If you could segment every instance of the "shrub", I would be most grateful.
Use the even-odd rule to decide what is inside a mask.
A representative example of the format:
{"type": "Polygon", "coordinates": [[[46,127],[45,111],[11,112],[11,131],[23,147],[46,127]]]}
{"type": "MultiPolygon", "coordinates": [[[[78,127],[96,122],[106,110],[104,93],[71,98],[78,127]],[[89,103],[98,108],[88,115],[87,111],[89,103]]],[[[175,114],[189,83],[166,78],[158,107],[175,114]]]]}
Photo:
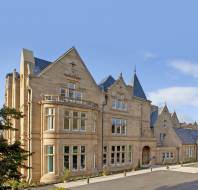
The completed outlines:
{"type": "Polygon", "coordinates": [[[53,188],[53,190],[68,190],[66,188],[60,187],[57,187],[53,188]]]}
{"type": "Polygon", "coordinates": [[[15,189],[22,189],[28,187],[28,183],[24,181],[21,182],[16,180],[9,180],[6,182],[6,186],[7,185],[12,188],[15,189]]]}
{"type": "Polygon", "coordinates": [[[62,180],[64,182],[65,182],[69,180],[71,176],[71,172],[67,169],[65,169],[63,173],[62,180]]]}
{"type": "Polygon", "coordinates": [[[105,176],[109,175],[109,171],[107,169],[103,169],[102,174],[102,176],[105,176]]]}

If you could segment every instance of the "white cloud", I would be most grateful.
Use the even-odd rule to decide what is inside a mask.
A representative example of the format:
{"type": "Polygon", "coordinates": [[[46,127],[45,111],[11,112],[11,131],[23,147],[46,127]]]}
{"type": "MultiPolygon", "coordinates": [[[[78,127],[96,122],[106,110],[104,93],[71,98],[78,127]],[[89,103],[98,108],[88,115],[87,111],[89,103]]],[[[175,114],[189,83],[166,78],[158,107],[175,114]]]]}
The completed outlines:
{"type": "Polygon", "coordinates": [[[173,111],[175,108],[178,115],[180,122],[193,122],[193,120],[197,120],[197,116],[198,112],[195,110],[198,110],[198,87],[169,87],[171,88],[167,88],[161,89],[151,92],[148,93],[148,99],[150,99],[154,105],[163,106],[166,101],[168,105],[171,110],[169,111],[173,111]],[[177,110],[180,110],[178,113],[177,110]]]}
{"type": "Polygon", "coordinates": [[[155,53],[149,52],[145,52],[144,55],[144,59],[145,61],[148,60],[157,58],[157,55],[155,53]]]}
{"type": "Polygon", "coordinates": [[[191,75],[196,78],[198,78],[198,63],[195,63],[189,60],[176,59],[171,61],[168,64],[168,65],[177,70],[185,74],[191,75]]]}
{"type": "Polygon", "coordinates": [[[190,106],[197,107],[198,109],[198,87],[171,87],[169,88],[159,89],[159,90],[151,92],[148,93],[148,98],[155,104],[159,105],[165,102],[165,101],[174,106],[190,106]]]}
{"type": "Polygon", "coordinates": [[[190,116],[186,114],[181,113],[177,113],[178,118],[181,123],[185,122],[190,123],[194,123],[195,120],[190,116]]]}

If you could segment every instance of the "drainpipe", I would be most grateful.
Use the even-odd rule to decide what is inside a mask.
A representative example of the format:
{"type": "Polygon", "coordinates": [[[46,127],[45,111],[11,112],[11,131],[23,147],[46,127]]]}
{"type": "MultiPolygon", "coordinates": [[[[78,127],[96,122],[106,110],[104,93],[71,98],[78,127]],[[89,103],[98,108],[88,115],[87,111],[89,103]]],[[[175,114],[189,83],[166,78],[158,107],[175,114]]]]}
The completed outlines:
{"type": "Polygon", "coordinates": [[[143,134],[142,123],[142,102],[141,104],[141,119],[140,117],[141,121],[141,130],[140,133],[142,134],[140,134],[142,138],[143,134]]]}
{"type": "MultiPolygon", "coordinates": [[[[32,106],[31,99],[31,93],[32,93],[31,89],[28,89],[28,150],[30,154],[32,151],[31,141],[32,137],[31,132],[31,110],[32,106]]],[[[32,179],[32,171],[31,173],[32,168],[30,168],[31,166],[31,156],[29,153],[28,160],[28,165],[29,169],[28,170],[28,183],[30,183],[32,179]]]]}
{"type": "Polygon", "coordinates": [[[179,149],[181,148],[177,147],[177,155],[178,153],[177,160],[178,164],[179,162],[179,158],[180,160],[179,153],[179,149]]]}
{"type": "Polygon", "coordinates": [[[197,150],[198,146],[198,139],[195,146],[196,158],[196,162],[198,158],[198,148],[197,150]]]}
{"type": "Polygon", "coordinates": [[[103,168],[103,153],[104,139],[104,108],[106,104],[107,106],[107,96],[105,93],[105,100],[102,105],[102,170],[103,168]]]}

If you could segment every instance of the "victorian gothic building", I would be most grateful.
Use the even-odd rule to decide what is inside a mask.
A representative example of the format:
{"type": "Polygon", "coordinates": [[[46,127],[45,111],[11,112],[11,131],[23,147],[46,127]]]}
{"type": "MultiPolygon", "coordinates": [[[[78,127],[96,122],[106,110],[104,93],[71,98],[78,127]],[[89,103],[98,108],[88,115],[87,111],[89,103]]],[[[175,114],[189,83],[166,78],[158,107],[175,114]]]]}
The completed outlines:
{"type": "Polygon", "coordinates": [[[25,117],[19,121],[13,121],[13,126],[19,130],[6,132],[4,135],[10,143],[17,139],[21,141],[30,152],[35,152],[27,159],[27,165],[32,168],[27,170],[22,170],[28,181],[38,181],[46,183],[59,181],[65,169],[70,170],[72,175],[90,175],[103,170],[114,171],[131,169],[148,164],[151,159],[157,164],[161,164],[165,162],[175,163],[180,162],[191,161],[197,158],[197,152],[196,137],[197,131],[191,129],[191,141],[185,142],[184,143],[186,128],[181,126],[176,114],[171,115],[166,105],[161,112],[157,106],[151,105],[151,101],[146,98],[145,94],[136,74],[134,73],[132,85],[126,84],[121,74],[116,80],[110,75],[98,84],[97,84],[75,48],[71,48],[64,54],[54,61],[51,62],[35,57],[32,51],[23,49],[21,54],[20,69],[20,73],[14,72],[6,75],[5,105],[21,111],[25,114],[25,117]]]}

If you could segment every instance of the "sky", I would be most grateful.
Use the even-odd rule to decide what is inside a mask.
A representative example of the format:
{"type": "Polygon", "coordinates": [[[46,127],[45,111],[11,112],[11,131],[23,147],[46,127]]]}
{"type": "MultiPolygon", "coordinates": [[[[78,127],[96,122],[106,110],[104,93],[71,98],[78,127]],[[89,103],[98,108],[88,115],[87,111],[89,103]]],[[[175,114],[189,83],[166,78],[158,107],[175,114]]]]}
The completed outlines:
{"type": "Polygon", "coordinates": [[[197,9],[198,5],[198,0],[106,0],[95,1],[91,0],[71,0],[59,0],[55,1],[43,0],[38,0],[30,1],[24,0],[14,1],[8,0],[2,1],[0,7],[0,107],[4,102],[5,74],[11,72],[16,68],[19,72],[20,54],[22,48],[33,50],[35,56],[46,60],[53,61],[74,45],[77,49],[97,83],[110,74],[116,79],[122,71],[126,83],[131,83],[135,66],[137,73],[148,99],[154,104],[161,106],[166,102],[171,112],[176,111],[181,122],[185,121],[189,122],[198,121],[198,30],[198,25],[197,23],[198,13],[197,9]]]}

